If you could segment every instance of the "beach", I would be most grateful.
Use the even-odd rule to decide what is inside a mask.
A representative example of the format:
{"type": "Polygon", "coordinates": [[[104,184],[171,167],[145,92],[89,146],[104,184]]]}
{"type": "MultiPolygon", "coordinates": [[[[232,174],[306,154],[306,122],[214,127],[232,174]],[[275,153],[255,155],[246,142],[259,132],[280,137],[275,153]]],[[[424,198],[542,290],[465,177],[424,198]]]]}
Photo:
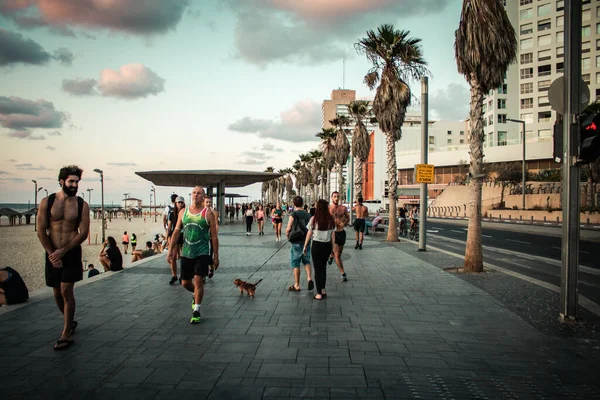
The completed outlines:
{"type": "MultiPolygon", "coordinates": [[[[30,292],[45,286],[44,263],[44,250],[34,230],[34,223],[28,225],[0,226],[0,267],[10,266],[18,271],[23,278],[30,292]]],[[[124,218],[113,219],[109,222],[107,221],[106,237],[113,236],[119,245],[122,254],[121,238],[126,230],[129,236],[134,232],[137,237],[137,249],[144,250],[146,241],[153,241],[156,234],[165,232],[162,226],[162,216],[158,216],[156,224],[150,217],[145,223],[143,217],[131,218],[131,222],[124,218]]],[[[101,220],[90,219],[90,241],[86,240],[82,244],[83,261],[85,266],[91,263],[102,273],[103,268],[99,261],[98,256],[102,247],[102,241],[101,220]]],[[[123,254],[124,268],[131,264],[131,244],[127,255],[123,254]]],[[[84,272],[84,279],[87,279],[87,272],[84,272]]]]}

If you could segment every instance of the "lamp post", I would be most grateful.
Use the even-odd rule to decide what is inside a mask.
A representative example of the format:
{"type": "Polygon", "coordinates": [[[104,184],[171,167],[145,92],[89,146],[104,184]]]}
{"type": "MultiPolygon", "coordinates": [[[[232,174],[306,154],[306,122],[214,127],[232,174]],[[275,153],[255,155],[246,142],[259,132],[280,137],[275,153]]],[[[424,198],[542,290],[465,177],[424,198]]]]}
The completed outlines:
{"type": "MultiPolygon", "coordinates": [[[[151,214],[152,211],[152,198],[153,194],[151,190],[150,195],[150,199],[149,208],[151,214]]],[[[150,213],[150,217],[152,216],[150,213]]]]}
{"type": "Polygon", "coordinates": [[[156,190],[154,186],[151,186],[151,190],[153,191],[154,195],[154,201],[155,209],[154,211],[155,223],[157,222],[156,207],[157,205],[156,190]]]}
{"type": "Polygon", "coordinates": [[[45,197],[48,197],[48,191],[46,189],[42,189],[45,191],[46,195],[45,197]]]}
{"type": "Polygon", "coordinates": [[[522,162],[522,209],[525,210],[526,206],[526,129],[526,124],[524,120],[520,120],[507,118],[507,122],[508,121],[514,122],[522,124],[522,151],[523,155],[522,162]]]}
{"type": "Polygon", "coordinates": [[[95,172],[100,174],[101,184],[101,204],[102,224],[102,241],[104,244],[105,238],[105,219],[104,204],[104,200],[103,181],[104,183],[103,171],[99,169],[94,169],[94,173],[95,172]]]}
{"type": "Polygon", "coordinates": [[[91,191],[95,190],[93,189],[88,188],[87,190],[88,194],[88,204],[91,208],[91,191]]]}
{"type": "Polygon", "coordinates": [[[34,231],[37,231],[37,192],[38,194],[37,182],[36,180],[32,180],[35,186],[34,190],[35,202],[35,207],[34,205],[35,212],[34,227],[34,231]]]}

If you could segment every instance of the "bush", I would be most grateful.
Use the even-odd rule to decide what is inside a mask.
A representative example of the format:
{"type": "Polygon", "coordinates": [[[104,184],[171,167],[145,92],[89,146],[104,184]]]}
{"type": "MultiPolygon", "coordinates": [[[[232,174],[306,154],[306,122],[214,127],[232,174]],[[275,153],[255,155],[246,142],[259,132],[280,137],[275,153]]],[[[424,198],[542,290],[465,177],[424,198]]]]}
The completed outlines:
{"type": "Polygon", "coordinates": [[[586,206],[582,206],[580,210],[582,212],[596,213],[600,213],[600,206],[594,206],[590,207],[586,206]]]}
{"type": "Polygon", "coordinates": [[[561,169],[544,169],[536,174],[531,174],[528,179],[532,181],[547,182],[561,182],[561,169]]]}
{"type": "Polygon", "coordinates": [[[534,206],[530,208],[530,210],[535,211],[540,211],[544,209],[542,207],[538,205],[534,205],[534,206]]]}
{"type": "Polygon", "coordinates": [[[517,205],[513,205],[512,209],[515,210],[519,210],[519,207],[517,205]]]}

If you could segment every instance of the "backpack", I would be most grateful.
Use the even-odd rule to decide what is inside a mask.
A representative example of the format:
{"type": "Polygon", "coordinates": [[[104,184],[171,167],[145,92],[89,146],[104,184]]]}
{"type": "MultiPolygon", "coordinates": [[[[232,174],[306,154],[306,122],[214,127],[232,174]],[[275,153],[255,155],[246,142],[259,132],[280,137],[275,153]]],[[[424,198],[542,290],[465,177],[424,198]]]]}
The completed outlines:
{"type": "MultiPolygon", "coordinates": [[[[49,196],[48,195],[47,213],[48,223],[50,223],[51,211],[51,209],[55,200],[56,194],[54,193],[49,196]]],[[[78,196],[77,198],[78,202],[78,208],[77,227],[81,221],[82,211],[83,209],[84,199],[78,196]]]]}
{"type": "MultiPolygon", "coordinates": [[[[168,206],[167,221],[166,219],[167,226],[168,228],[168,224],[170,220],[171,222],[172,215],[174,211],[174,207],[170,205],[168,206]]],[[[170,233],[174,232],[175,224],[172,224],[170,233]]]]}
{"type": "Polygon", "coordinates": [[[291,216],[295,219],[294,220],[291,231],[288,236],[288,241],[292,243],[297,243],[302,242],[305,238],[308,231],[307,227],[305,222],[300,223],[300,219],[294,211],[291,216]]]}

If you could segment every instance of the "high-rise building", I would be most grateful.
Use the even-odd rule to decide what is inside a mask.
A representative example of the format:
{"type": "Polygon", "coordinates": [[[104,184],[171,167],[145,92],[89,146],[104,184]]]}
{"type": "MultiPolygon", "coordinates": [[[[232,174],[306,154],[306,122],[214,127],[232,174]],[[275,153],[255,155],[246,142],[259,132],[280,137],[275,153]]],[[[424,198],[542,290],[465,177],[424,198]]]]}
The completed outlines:
{"type": "Polygon", "coordinates": [[[332,125],[328,122],[339,115],[349,115],[347,107],[348,104],[356,99],[356,91],[347,89],[338,89],[332,91],[330,100],[323,100],[322,105],[322,128],[332,128],[332,125]]]}

